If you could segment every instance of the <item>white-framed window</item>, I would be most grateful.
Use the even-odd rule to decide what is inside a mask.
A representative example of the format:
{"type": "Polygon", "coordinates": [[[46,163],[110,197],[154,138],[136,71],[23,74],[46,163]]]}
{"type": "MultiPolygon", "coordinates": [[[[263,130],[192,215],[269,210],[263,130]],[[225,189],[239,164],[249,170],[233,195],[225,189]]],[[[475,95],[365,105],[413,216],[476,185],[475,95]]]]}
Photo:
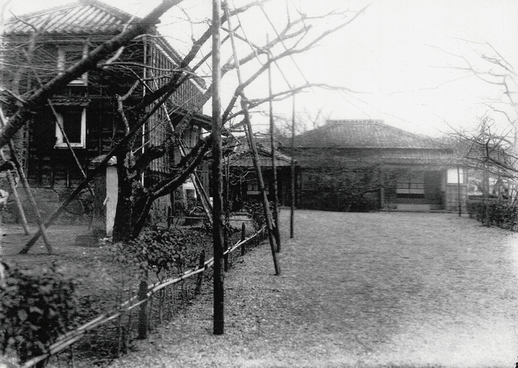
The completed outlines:
{"type": "Polygon", "coordinates": [[[56,133],[56,139],[55,148],[68,148],[67,138],[72,148],[86,148],[86,107],[75,107],[69,106],[58,109],[56,113],[57,120],[55,129],[56,133]]]}
{"type": "Polygon", "coordinates": [[[464,170],[464,168],[459,167],[458,169],[456,168],[449,168],[447,171],[447,183],[450,184],[462,184],[466,182],[464,170]]]}
{"type": "MultiPolygon", "coordinates": [[[[74,45],[58,46],[58,71],[60,75],[64,73],[64,71],[81,60],[87,56],[88,52],[88,48],[86,44],[83,46],[78,45],[74,45]]],[[[68,83],[70,84],[68,85],[83,86],[87,85],[88,77],[87,73],[84,73],[82,76],[68,83]]]]}

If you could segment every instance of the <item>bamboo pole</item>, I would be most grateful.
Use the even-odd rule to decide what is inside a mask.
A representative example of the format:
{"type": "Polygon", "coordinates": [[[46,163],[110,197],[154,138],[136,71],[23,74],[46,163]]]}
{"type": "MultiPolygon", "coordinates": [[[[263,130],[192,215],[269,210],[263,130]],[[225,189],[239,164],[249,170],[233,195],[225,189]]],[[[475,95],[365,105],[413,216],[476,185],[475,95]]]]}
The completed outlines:
{"type": "MultiPolygon", "coordinates": [[[[243,90],[240,91],[241,104],[248,133],[249,145],[252,151],[252,156],[258,182],[259,189],[262,197],[264,213],[268,231],[268,236],[272,253],[275,271],[275,275],[280,275],[281,271],[276,255],[275,242],[273,234],[273,229],[271,212],[270,212],[268,199],[266,195],[262,173],[258,158],[258,153],[251,123],[246,97],[243,90]]],[[[232,32],[230,37],[232,46],[234,61],[236,65],[236,71],[239,85],[242,85],[243,83],[240,71],[239,59],[237,53],[233,34],[232,32]]],[[[229,24],[229,28],[232,29],[228,8],[225,3],[225,10],[227,13],[227,21],[229,24]]]]}
{"type": "MultiPolygon", "coordinates": [[[[17,157],[17,153],[12,138],[8,143],[8,148],[9,146],[11,156],[11,160],[14,164],[17,170],[20,180],[25,191],[30,205],[35,214],[37,224],[42,235],[43,240],[49,254],[52,254],[52,247],[46,233],[45,227],[38,208],[22,166],[20,162],[17,157]]],[[[0,126],[3,127],[6,125],[6,120],[2,110],[0,110],[0,126]]]]}
{"type": "Polygon", "coordinates": [[[16,151],[12,140],[9,142],[9,146],[11,153],[11,160],[15,165],[17,169],[20,180],[26,192],[27,197],[30,205],[35,213],[37,224],[42,235],[43,240],[49,254],[52,254],[52,247],[46,233],[46,229],[42,219],[36,202],[21,164],[17,157],[16,151]]]}
{"type": "MultiPolygon", "coordinates": [[[[269,99],[269,110],[270,134],[270,138],[272,158],[273,183],[272,188],[274,207],[273,216],[274,228],[274,234],[276,242],[277,248],[277,252],[281,252],[281,243],[278,212],[279,213],[278,205],[277,176],[277,169],[275,153],[274,128],[273,103],[272,81],[271,64],[270,60],[271,56],[270,53],[267,53],[269,62],[268,71],[269,99]]],[[[268,38],[267,39],[267,43],[269,43],[268,38]]]]}
{"type": "Polygon", "coordinates": [[[223,262],[223,238],[222,229],[223,225],[222,218],[222,181],[221,158],[222,145],[221,140],[222,119],[221,96],[221,56],[220,52],[221,42],[220,27],[221,29],[221,0],[213,0],[212,49],[212,77],[213,81],[212,94],[212,133],[213,137],[212,152],[212,167],[213,181],[212,185],[213,203],[213,252],[214,256],[213,275],[213,292],[214,296],[213,305],[213,334],[221,336],[224,332],[224,285],[223,262]]]}

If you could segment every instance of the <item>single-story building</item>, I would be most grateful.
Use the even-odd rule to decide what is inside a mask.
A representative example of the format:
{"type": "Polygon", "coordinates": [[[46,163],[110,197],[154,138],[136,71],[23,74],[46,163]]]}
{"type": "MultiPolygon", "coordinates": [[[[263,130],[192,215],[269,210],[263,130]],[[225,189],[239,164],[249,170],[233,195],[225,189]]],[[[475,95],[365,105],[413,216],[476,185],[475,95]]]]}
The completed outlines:
{"type": "Polygon", "coordinates": [[[365,211],[370,210],[401,210],[418,211],[441,210],[457,211],[460,204],[464,210],[467,190],[466,170],[454,156],[452,148],[439,140],[406,131],[386,124],[379,120],[330,120],[324,125],[296,136],[294,140],[294,155],[300,167],[300,171],[297,181],[297,195],[296,200],[298,208],[338,210],[346,211],[351,210],[365,211]]]}

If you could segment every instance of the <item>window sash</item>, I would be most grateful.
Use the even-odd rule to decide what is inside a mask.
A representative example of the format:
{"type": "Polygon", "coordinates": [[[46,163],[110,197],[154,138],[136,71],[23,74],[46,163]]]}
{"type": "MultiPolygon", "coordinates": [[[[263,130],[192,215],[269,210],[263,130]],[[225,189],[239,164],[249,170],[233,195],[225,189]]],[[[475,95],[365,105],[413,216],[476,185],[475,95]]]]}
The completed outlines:
{"type": "MultiPolygon", "coordinates": [[[[86,148],[86,107],[81,110],[73,109],[80,114],[78,123],[80,124],[79,131],[79,139],[73,141],[67,136],[70,142],[70,146],[73,148],[86,148]]],[[[66,123],[67,125],[67,121],[65,121],[62,113],[58,111],[56,113],[57,120],[55,129],[56,133],[56,141],[55,148],[68,148],[68,145],[63,133],[67,130],[66,123]]],[[[65,116],[71,114],[68,110],[65,116]]],[[[73,123],[75,122],[69,121],[68,123],[73,123]]]]}
{"type": "MultiPolygon", "coordinates": [[[[79,46],[62,46],[58,48],[58,74],[61,75],[71,66],[87,56],[88,52],[88,46],[85,44],[82,48],[79,46]],[[78,56],[76,55],[81,54],[81,59],[77,58],[70,57],[70,55],[78,56]]],[[[75,85],[82,86],[87,85],[88,79],[88,73],[85,73],[78,78],[69,82],[68,85],[75,85]]]]}
{"type": "Polygon", "coordinates": [[[460,167],[459,167],[457,172],[457,168],[449,168],[447,171],[447,184],[462,184],[466,183],[466,177],[464,168],[460,167]]]}

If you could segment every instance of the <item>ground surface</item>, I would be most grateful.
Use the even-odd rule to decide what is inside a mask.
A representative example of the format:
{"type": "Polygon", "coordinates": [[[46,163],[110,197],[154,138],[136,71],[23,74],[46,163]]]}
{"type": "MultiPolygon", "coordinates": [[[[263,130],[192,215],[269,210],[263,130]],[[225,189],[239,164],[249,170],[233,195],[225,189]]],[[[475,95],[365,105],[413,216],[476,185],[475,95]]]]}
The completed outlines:
{"type": "MultiPolygon", "coordinates": [[[[476,221],[450,214],[381,213],[363,214],[296,211],[296,240],[286,240],[280,258],[283,275],[274,277],[270,249],[265,245],[251,252],[226,275],[226,330],[223,336],[212,336],[212,308],[211,293],[208,287],[198,301],[175,320],[138,345],[138,350],[115,362],[112,367],[407,367],[514,367],[518,353],[518,234],[481,226],[476,221]]],[[[284,211],[283,218],[286,225],[288,211],[284,211]]]]}

